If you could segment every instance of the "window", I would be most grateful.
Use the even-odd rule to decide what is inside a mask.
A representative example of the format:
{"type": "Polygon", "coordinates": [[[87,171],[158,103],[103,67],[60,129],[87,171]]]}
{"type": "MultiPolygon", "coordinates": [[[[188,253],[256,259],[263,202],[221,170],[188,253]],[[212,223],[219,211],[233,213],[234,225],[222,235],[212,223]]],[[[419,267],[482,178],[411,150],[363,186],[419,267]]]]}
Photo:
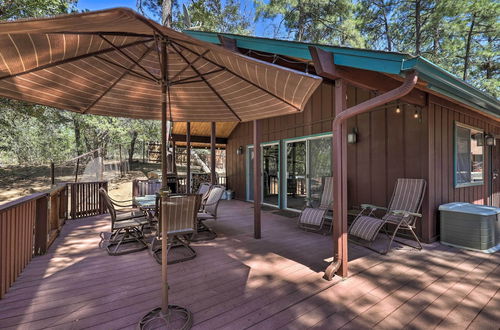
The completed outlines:
{"type": "Polygon", "coordinates": [[[484,161],[484,152],[483,148],[484,140],[484,136],[483,131],[460,123],[455,123],[455,187],[460,187],[483,184],[484,161]]]}

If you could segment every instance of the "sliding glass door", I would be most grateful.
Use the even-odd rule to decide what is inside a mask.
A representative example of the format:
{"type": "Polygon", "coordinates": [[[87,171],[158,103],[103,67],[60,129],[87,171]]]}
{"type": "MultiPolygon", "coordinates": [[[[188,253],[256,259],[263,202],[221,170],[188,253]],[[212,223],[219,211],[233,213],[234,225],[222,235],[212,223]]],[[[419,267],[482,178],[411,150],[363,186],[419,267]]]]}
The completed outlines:
{"type": "Polygon", "coordinates": [[[279,170],[280,166],[279,155],[279,143],[273,143],[271,144],[267,144],[262,146],[262,175],[263,179],[262,186],[263,197],[262,202],[273,206],[279,206],[279,188],[280,184],[279,175],[280,171],[279,170]]]}
{"type": "Polygon", "coordinates": [[[306,186],[307,164],[307,140],[301,141],[286,142],[286,149],[287,161],[286,165],[287,171],[287,179],[286,188],[287,192],[286,197],[286,207],[292,209],[302,209],[306,203],[307,193],[306,186]]]}
{"type": "Polygon", "coordinates": [[[331,135],[324,136],[321,136],[285,141],[286,157],[286,189],[285,208],[296,210],[301,210],[310,203],[317,203],[321,197],[321,193],[323,189],[323,178],[327,176],[331,176],[331,135]]]}
{"type": "MultiPolygon", "coordinates": [[[[293,210],[301,210],[308,204],[318,205],[323,189],[324,177],[331,176],[331,135],[320,135],[289,140],[285,140],[283,143],[275,142],[262,143],[261,148],[261,164],[262,204],[293,210]]],[[[246,150],[246,199],[252,202],[254,198],[254,190],[253,183],[254,173],[253,168],[254,146],[249,145],[246,150]]]]}
{"type": "MultiPolygon", "coordinates": [[[[262,161],[261,165],[262,173],[262,203],[278,207],[280,204],[280,162],[279,143],[266,143],[261,146],[261,157],[262,161]]],[[[254,153],[254,147],[250,145],[247,149],[247,195],[247,201],[253,201],[254,196],[253,185],[254,169],[253,165],[254,153]]]]}
{"type": "Polygon", "coordinates": [[[327,137],[317,138],[308,141],[308,158],[309,162],[308,187],[308,196],[313,200],[320,200],[323,187],[323,178],[332,175],[331,164],[332,157],[331,150],[331,136],[327,137]]]}
{"type": "Polygon", "coordinates": [[[246,200],[249,201],[253,201],[254,196],[253,194],[254,186],[253,182],[254,172],[254,151],[253,146],[248,146],[247,149],[246,166],[247,172],[246,179],[247,177],[246,188],[246,200]]]}

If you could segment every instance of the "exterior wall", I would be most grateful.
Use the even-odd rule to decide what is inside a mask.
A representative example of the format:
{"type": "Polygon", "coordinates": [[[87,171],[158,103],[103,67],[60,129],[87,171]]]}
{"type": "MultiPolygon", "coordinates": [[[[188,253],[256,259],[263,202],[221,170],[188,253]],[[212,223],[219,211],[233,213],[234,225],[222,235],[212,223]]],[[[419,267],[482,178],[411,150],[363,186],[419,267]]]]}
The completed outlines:
{"type": "MultiPolygon", "coordinates": [[[[429,99],[429,181],[427,212],[429,219],[429,226],[427,235],[431,240],[437,239],[439,230],[439,214],[438,210],[439,205],[450,202],[465,202],[481,204],[489,204],[490,156],[487,146],[484,150],[484,185],[477,186],[454,188],[454,124],[458,122],[482,129],[487,133],[499,135],[500,131],[500,124],[489,118],[450,102],[431,95],[429,99]]],[[[492,150],[494,154],[493,169],[500,169],[500,159],[498,155],[500,147],[496,147],[492,150]]],[[[497,181],[493,186],[493,192],[496,197],[500,194],[500,188],[497,181]]],[[[491,204],[500,207],[498,198],[494,198],[491,204]]]]}
{"type": "MultiPolygon", "coordinates": [[[[327,132],[331,130],[331,125],[334,115],[333,103],[334,87],[332,83],[324,82],[313,95],[307,105],[304,111],[296,114],[262,120],[262,141],[265,142],[327,132]]],[[[252,143],[252,134],[253,122],[247,122],[238,125],[229,138],[226,151],[228,186],[235,191],[235,197],[241,200],[245,200],[246,183],[245,172],[246,156],[246,152],[241,155],[237,155],[237,149],[241,146],[246,150],[246,146],[252,143]]]]}
{"type": "MultiPolygon", "coordinates": [[[[428,242],[438,238],[438,216],[437,207],[441,204],[453,201],[487,203],[489,170],[485,169],[485,184],[481,186],[458,188],[453,187],[453,130],[455,120],[473,126],[484,129],[486,133],[500,133],[500,129],[494,121],[450,102],[430,95],[427,109],[400,103],[401,113],[396,113],[396,102],[350,119],[347,124],[349,133],[355,128],[358,134],[358,143],[348,145],[348,207],[357,206],[362,203],[370,203],[378,205],[387,205],[391,197],[396,179],[401,177],[426,179],[428,186],[422,208],[423,218],[417,229],[419,236],[428,242]],[[415,110],[420,118],[414,118],[415,110]]],[[[263,142],[273,141],[327,132],[331,131],[334,109],[334,95],[333,84],[325,81],[312,97],[303,113],[264,120],[262,121],[263,142]]],[[[252,123],[243,123],[238,125],[229,138],[227,149],[227,162],[228,186],[235,191],[235,197],[244,201],[246,188],[245,154],[237,155],[237,150],[240,145],[245,149],[252,141],[252,123]]],[[[349,86],[347,103],[349,107],[369,99],[373,95],[365,90],[349,86]]],[[[499,154],[494,165],[500,169],[500,147],[496,147],[499,154]]],[[[485,164],[489,162],[488,154],[485,150],[485,164]]]]}

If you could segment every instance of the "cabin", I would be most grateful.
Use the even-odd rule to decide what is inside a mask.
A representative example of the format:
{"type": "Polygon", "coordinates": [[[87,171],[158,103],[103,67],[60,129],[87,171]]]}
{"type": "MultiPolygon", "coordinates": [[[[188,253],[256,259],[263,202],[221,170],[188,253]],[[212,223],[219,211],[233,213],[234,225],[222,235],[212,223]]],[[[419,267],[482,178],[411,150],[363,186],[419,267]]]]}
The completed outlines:
{"type": "MultiPolygon", "coordinates": [[[[202,329],[279,328],[416,328],[455,327],[491,328],[500,305],[497,276],[498,254],[484,254],[432,243],[440,238],[438,206],[451,200],[499,206],[499,102],[424,59],[403,54],[186,30],[190,36],[168,29],[128,9],[113,9],[44,19],[0,23],[1,96],[86,114],[162,120],[162,199],[160,216],[156,191],[145,193],[151,204],[141,206],[119,221],[106,182],[68,182],[0,206],[0,327],[25,328],[146,328],[155,317],[175,326],[179,322],[202,329]],[[417,235],[427,243],[422,251],[394,248],[386,258],[347,241],[348,218],[363,202],[385,206],[390,201],[397,178],[425,179],[426,187],[417,235]],[[216,205],[214,213],[198,213],[200,203],[188,203],[192,214],[180,211],[174,216],[165,215],[177,209],[167,192],[171,183],[187,194],[194,191],[189,165],[182,183],[168,170],[175,172],[175,155],[167,155],[167,129],[171,127],[172,150],[210,145],[210,181],[232,190],[235,200],[222,202],[217,212],[222,187],[212,189],[203,205],[216,205]],[[333,197],[332,235],[320,235],[299,229],[294,222],[305,205],[324,196],[333,197]],[[170,265],[168,241],[181,234],[190,254],[170,265]],[[216,148],[225,148],[226,176],[217,179],[216,148]],[[118,245],[138,242],[140,246],[119,257],[118,245]],[[214,240],[198,240],[199,228],[219,235],[214,240]],[[163,238],[161,258],[154,244],[161,234],[163,238]],[[209,203],[214,192],[218,194],[217,203],[209,203]],[[208,214],[209,228],[201,222],[208,214]]],[[[156,179],[130,185],[132,192],[160,184],[156,179]]],[[[201,199],[201,191],[195,196],[176,196],[177,201],[201,199]]],[[[190,152],[186,152],[186,163],[190,164],[190,152]]]]}
{"type": "MultiPolygon", "coordinates": [[[[401,53],[365,50],[246,36],[194,31],[184,31],[190,35],[204,41],[220,44],[244,55],[290,68],[321,76],[325,79],[313,95],[302,113],[261,120],[262,132],[262,205],[293,211],[301,211],[309,198],[317,198],[321,188],[321,177],[331,175],[332,147],[332,123],[335,117],[335,97],[336,81],[343,80],[345,85],[346,107],[350,108],[402,85],[403,73],[411,69],[418,73],[418,83],[406,96],[376,107],[347,120],[344,130],[347,136],[347,207],[353,210],[363,203],[386,206],[390,198],[397,178],[421,178],[427,181],[427,189],[422,207],[423,218],[418,227],[418,235],[425,242],[430,243],[439,239],[439,222],[438,205],[450,202],[467,202],[500,207],[500,181],[497,176],[500,166],[500,148],[496,142],[500,135],[500,102],[425,59],[401,53]]],[[[253,201],[253,141],[253,123],[239,123],[227,136],[227,186],[235,192],[235,199],[253,201]]]]}

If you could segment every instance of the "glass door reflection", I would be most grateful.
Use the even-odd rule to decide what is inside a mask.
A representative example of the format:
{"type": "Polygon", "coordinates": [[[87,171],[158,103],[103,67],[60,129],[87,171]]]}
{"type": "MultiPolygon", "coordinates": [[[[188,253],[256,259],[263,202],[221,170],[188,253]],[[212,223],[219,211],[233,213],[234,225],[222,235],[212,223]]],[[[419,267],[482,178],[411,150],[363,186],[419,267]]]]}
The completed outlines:
{"type": "Polygon", "coordinates": [[[331,158],[332,160],[331,148],[332,142],[331,137],[325,137],[321,138],[317,138],[309,140],[308,153],[308,182],[307,184],[308,196],[315,207],[319,203],[323,189],[324,177],[331,176],[331,158]]]}
{"type": "Polygon", "coordinates": [[[246,196],[246,200],[249,201],[253,201],[253,191],[254,187],[253,182],[254,172],[253,161],[254,157],[253,146],[249,146],[247,149],[247,160],[246,158],[247,165],[246,167],[248,172],[247,173],[246,196]]]}
{"type": "Polygon", "coordinates": [[[307,141],[303,140],[303,141],[286,142],[287,175],[286,192],[286,208],[301,210],[306,205],[307,191],[306,187],[307,161],[307,154],[306,145],[307,141]]]}
{"type": "Polygon", "coordinates": [[[262,146],[262,174],[263,180],[262,185],[263,189],[263,203],[275,206],[279,206],[279,146],[276,142],[276,144],[270,144],[262,146]]]}

